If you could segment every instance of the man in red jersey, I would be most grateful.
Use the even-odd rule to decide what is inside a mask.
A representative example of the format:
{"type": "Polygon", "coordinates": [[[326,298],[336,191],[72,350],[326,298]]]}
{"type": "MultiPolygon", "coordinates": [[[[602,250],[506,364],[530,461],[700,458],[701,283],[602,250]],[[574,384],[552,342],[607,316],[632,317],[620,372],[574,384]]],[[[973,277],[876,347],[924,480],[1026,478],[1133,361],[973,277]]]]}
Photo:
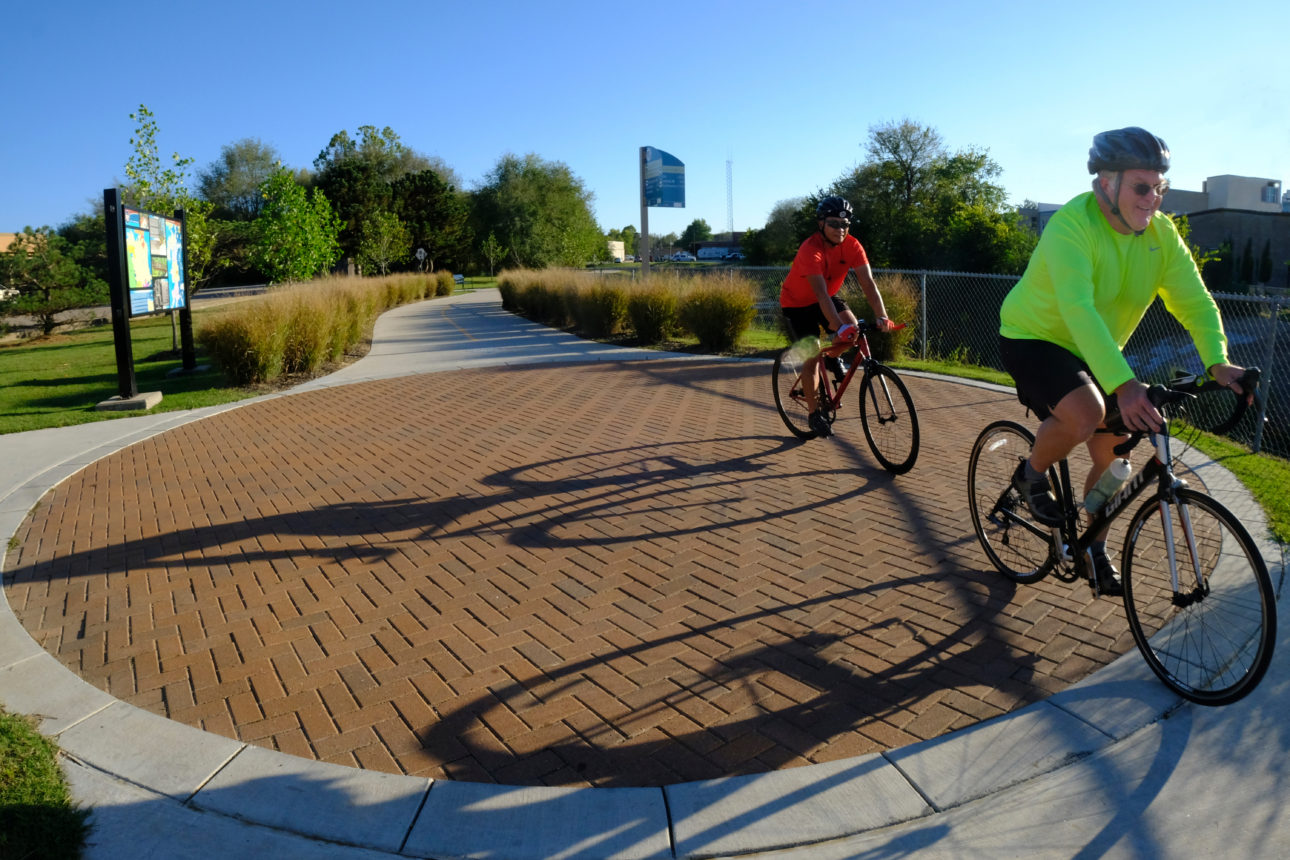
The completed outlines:
{"type": "MultiPolygon", "coordinates": [[[[799,248],[781,289],[780,304],[794,342],[805,337],[818,337],[822,332],[834,332],[834,344],[852,343],[858,338],[857,318],[838,293],[849,271],[854,271],[867,300],[878,318],[872,321],[886,331],[892,328],[863,247],[857,239],[848,233],[852,212],[852,206],[843,197],[832,196],[822,199],[817,207],[818,231],[805,240],[799,248]]],[[[808,422],[819,437],[831,436],[830,424],[820,412],[814,386],[806,386],[803,393],[811,412],[808,422]]],[[[839,358],[827,355],[825,363],[839,381],[846,370],[839,358]]],[[[804,376],[811,378],[816,358],[811,358],[804,365],[804,376]]]]}

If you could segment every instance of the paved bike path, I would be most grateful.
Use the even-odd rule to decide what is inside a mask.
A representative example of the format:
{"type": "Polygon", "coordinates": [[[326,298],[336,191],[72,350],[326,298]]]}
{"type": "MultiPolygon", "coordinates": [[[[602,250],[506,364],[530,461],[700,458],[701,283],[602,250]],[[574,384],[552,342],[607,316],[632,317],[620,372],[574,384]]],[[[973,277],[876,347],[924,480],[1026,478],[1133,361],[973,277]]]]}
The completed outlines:
{"type": "MultiPolygon", "coordinates": [[[[1233,707],[1207,710],[1180,703],[1154,681],[1136,651],[1042,702],[947,735],[870,754],[765,773],[640,788],[566,788],[506,786],[385,774],[292,757],[180,725],[119,701],[80,680],[33,642],[6,605],[0,608],[0,701],[9,709],[41,716],[43,730],[60,738],[78,801],[95,807],[92,857],[207,857],[240,851],[277,856],[684,857],[769,852],[766,856],[850,857],[919,852],[919,856],[1137,856],[1211,850],[1251,857],[1284,853],[1286,822],[1278,798],[1286,785],[1284,708],[1288,676],[1279,657],[1259,690],[1233,707]]],[[[590,344],[497,313],[495,292],[401,308],[382,317],[372,353],[361,362],[289,394],[399,376],[493,365],[660,357],[590,344]]],[[[0,473],[0,536],[14,534],[45,491],[113,452],[170,429],[238,407],[219,407],[4,437],[5,457],[0,473]]],[[[1204,480],[1259,533],[1258,510],[1217,472],[1204,480]]],[[[1279,575],[1283,566],[1277,547],[1264,550],[1279,575]]],[[[925,433],[935,429],[935,413],[924,416],[925,433]]]]}

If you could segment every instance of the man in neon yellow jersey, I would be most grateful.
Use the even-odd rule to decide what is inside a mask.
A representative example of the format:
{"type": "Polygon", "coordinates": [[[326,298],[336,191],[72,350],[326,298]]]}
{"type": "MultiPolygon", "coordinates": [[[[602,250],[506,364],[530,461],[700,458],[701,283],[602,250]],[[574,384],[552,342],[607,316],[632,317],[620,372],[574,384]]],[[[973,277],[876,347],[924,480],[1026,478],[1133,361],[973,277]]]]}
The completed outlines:
{"type": "MultiPolygon", "coordinates": [[[[1061,523],[1061,510],[1044,473],[1081,443],[1086,443],[1094,464],[1084,486],[1086,493],[1115,459],[1114,448],[1124,437],[1094,433],[1106,416],[1105,394],[1115,393],[1127,428],[1149,432],[1164,423],[1121,351],[1157,294],[1190,334],[1204,364],[1213,378],[1239,392],[1243,368],[1228,363],[1227,344],[1219,312],[1172,220],[1158,211],[1168,187],[1169,149],[1162,139],[1136,126],[1096,134],[1089,152],[1088,171],[1095,176],[1091,189],[1066,203],[1049,221],[1020,281],[1004,300],[1001,310],[1000,346],[1003,363],[1016,382],[1019,399],[1042,419],[1029,460],[1020,466],[1013,480],[1035,519],[1050,526],[1061,523]]],[[[1092,552],[1099,593],[1122,594],[1118,572],[1106,556],[1104,533],[1092,552]]]]}

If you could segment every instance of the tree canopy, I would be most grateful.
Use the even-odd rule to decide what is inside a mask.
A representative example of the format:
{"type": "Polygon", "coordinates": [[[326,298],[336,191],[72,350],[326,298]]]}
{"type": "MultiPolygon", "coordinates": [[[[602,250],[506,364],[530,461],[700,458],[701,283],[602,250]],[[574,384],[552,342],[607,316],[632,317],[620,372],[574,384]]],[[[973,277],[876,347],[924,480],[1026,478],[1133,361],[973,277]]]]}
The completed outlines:
{"type": "Polygon", "coordinates": [[[261,190],[265,202],[260,215],[254,223],[252,257],[256,265],[273,281],[304,281],[329,268],[338,258],[340,251],[338,242],[339,224],[324,193],[319,188],[309,192],[297,183],[290,169],[279,169],[262,183],[261,190]]]}
{"type": "Polygon", "coordinates": [[[279,169],[281,160],[275,149],[256,138],[245,138],[222,147],[220,156],[197,175],[197,190],[199,195],[214,206],[212,217],[240,221],[255,220],[264,205],[260,186],[279,169]]]}
{"type": "Polygon", "coordinates": [[[872,264],[877,267],[950,269],[964,271],[1018,274],[1023,271],[1036,239],[1006,207],[1006,191],[993,181],[1002,171],[986,151],[971,148],[951,153],[937,131],[908,120],[871,127],[866,148],[868,160],[839,178],[828,192],[846,197],[854,208],[852,232],[862,241],[872,264]]]}
{"type": "Polygon", "coordinates": [[[17,290],[19,295],[0,302],[8,312],[33,316],[39,321],[44,334],[48,335],[56,329],[58,315],[64,311],[108,302],[107,285],[74,259],[70,242],[47,227],[36,229],[28,227],[16,236],[9,249],[0,255],[0,283],[17,290]]]}
{"type": "Polygon", "coordinates": [[[483,236],[492,233],[509,253],[508,261],[518,267],[539,269],[557,265],[578,266],[596,258],[604,249],[604,238],[592,214],[593,196],[562,162],[548,162],[533,153],[520,157],[509,154],[502,157],[474,194],[475,234],[483,236]]]}

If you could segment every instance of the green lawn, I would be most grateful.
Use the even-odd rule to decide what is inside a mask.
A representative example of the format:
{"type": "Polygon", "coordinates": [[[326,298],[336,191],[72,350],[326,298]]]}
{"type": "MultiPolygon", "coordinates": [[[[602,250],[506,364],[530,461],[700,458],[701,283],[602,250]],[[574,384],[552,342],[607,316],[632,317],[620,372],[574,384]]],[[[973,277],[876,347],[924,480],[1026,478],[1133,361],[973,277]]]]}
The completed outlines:
{"type": "Polygon", "coordinates": [[[35,730],[29,718],[7,713],[0,707],[0,858],[78,858],[88,832],[88,811],[76,808],[70,798],[65,779],[58,765],[56,747],[35,730]]]}
{"type": "MultiPolygon", "coordinates": [[[[95,405],[118,394],[117,371],[112,326],[101,325],[50,337],[0,345],[0,434],[91,422],[141,413],[97,411],[95,405]]],[[[164,399],[151,412],[182,410],[229,402],[255,395],[255,391],[228,386],[221,373],[213,369],[169,375],[183,366],[180,356],[173,351],[171,322],[168,315],[130,323],[137,391],[161,391],[164,399]]],[[[194,312],[195,326],[202,312],[194,312]]]]}

